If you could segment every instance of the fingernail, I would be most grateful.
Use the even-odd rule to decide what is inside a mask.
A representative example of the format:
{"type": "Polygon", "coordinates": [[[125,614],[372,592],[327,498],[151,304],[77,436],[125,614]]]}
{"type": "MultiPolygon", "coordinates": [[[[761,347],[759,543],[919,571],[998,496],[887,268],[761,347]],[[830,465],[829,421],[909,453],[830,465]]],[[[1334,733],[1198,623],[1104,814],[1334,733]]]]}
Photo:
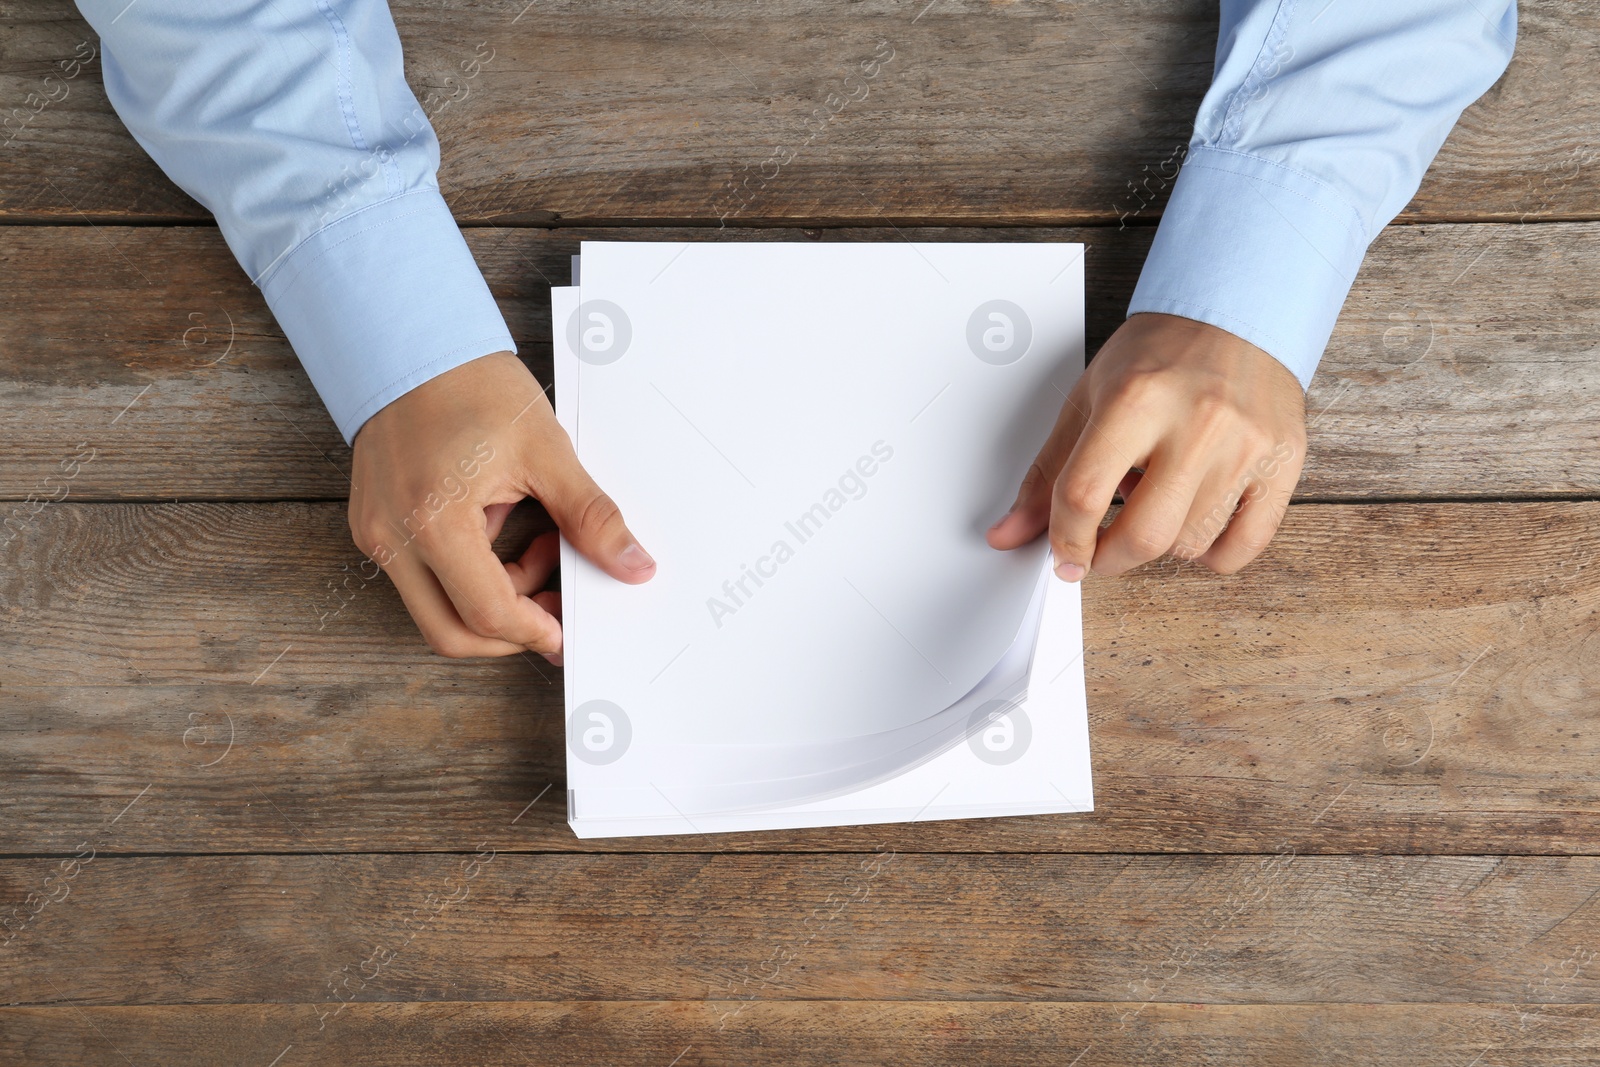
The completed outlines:
{"type": "Polygon", "coordinates": [[[1055,566],[1055,573],[1062,581],[1075,582],[1081,580],[1085,575],[1085,568],[1080,565],[1064,561],[1055,566]]]}
{"type": "Polygon", "coordinates": [[[619,554],[618,561],[626,569],[632,571],[642,571],[654,566],[654,560],[636,543],[631,543],[619,554]]]}
{"type": "Polygon", "coordinates": [[[1008,511],[992,524],[989,530],[991,532],[997,529],[1004,524],[1012,512],[1008,510],[1008,511]]]}

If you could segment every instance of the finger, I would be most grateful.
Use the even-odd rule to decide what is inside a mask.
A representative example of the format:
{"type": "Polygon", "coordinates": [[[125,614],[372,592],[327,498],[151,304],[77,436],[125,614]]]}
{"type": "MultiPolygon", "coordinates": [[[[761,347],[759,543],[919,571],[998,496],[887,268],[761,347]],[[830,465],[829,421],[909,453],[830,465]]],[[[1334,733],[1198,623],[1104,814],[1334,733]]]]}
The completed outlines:
{"type": "Polygon", "coordinates": [[[454,658],[501,656],[524,652],[522,647],[506,641],[482,637],[472,632],[459,617],[450,599],[434,574],[413,554],[408,553],[396,558],[385,568],[429,647],[441,655],[454,658]]]}
{"type": "Polygon", "coordinates": [[[1200,469],[1182,465],[1177,456],[1164,452],[1153,457],[1144,474],[1130,490],[1126,503],[1109,527],[1099,533],[1091,567],[1096,573],[1116,575],[1165,555],[1177,541],[1203,479],[1200,469]]]}
{"type": "MultiPolygon", "coordinates": [[[[559,623],[563,620],[561,605],[560,592],[555,590],[544,590],[532,593],[532,599],[535,604],[547,613],[559,623]]],[[[554,653],[544,654],[544,658],[554,666],[564,666],[563,653],[559,651],[554,653]]],[[[564,649],[564,629],[562,648],[564,649]]]]}
{"type": "MultiPolygon", "coordinates": [[[[557,591],[544,588],[559,565],[560,535],[553,531],[536,537],[519,560],[506,565],[519,594],[531,596],[534,603],[558,621],[562,621],[561,594],[557,591]]],[[[545,655],[546,659],[555,666],[563,666],[563,656],[559,653],[545,655]]]]}
{"type": "Polygon", "coordinates": [[[1207,551],[1231,522],[1247,487],[1247,480],[1242,477],[1229,481],[1212,473],[1203,482],[1195,497],[1172,550],[1174,556],[1187,560],[1196,560],[1207,551]]]}
{"type": "Polygon", "coordinates": [[[464,521],[446,518],[426,530],[418,540],[423,561],[432,569],[461,619],[470,631],[481,637],[502,640],[546,655],[560,652],[562,631],[558,622],[528,596],[519,594],[510,571],[495,555],[481,525],[475,525],[471,517],[464,521]]]}
{"type": "Polygon", "coordinates": [[[1245,493],[1237,510],[1226,528],[1206,552],[1198,557],[1198,561],[1218,574],[1233,574],[1258,557],[1265,549],[1277,531],[1287,510],[1287,501],[1292,492],[1292,482],[1288,488],[1256,480],[1245,493]]]}
{"type": "Polygon", "coordinates": [[[535,537],[519,559],[503,564],[518,595],[532,597],[544,590],[559,563],[559,534],[552,531],[535,537]]]}
{"type": "Polygon", "coordinates": [[[1051,478],[1045,471],[1042,457],[1031,465],[1021,484],[1015,501],[1007,512],[989,528],[985,535],[989,546],[1001,550],[1011,550],[1033,541],[1048,526],[1051,478]]]}
{"type": "Polygon", "coordinates": [[[633,585],[647,580],[655,573],[655,563],[628,529],[616,504],[599,487],[579,463],[568,439],[563,434],[558,445],[546,450],[548,458],[532,488],[561,531],[581,554],[614,578],[633,585]]]}
{"type": "Polygon", "coordinates": [[[498,537],[516,504],[503,502],[486,505],[484,509],[487,536],[491,543],[498,537]]]}
{"type": "Polygon", "coordinates": [[[1045,531],[1049,524],[1052,486],[1063,465],[1081,435],[1087,403],[1081,380],[1068,397],[1048,438],[1022,481],[1017,497],[1008,512],[987,530],[986,539],[992,548],[1010,550],[1032,541],[1045,531]]]}
{"type": "Polygon", "coordinates": [[[1117,489],[1131,467],[1143,467],[1154,442],[1152,426],[1139,424],[1130,415],[1114,416],[1098,424],[1087,419],[1085,429],[1053,485],[1052,502],[1049,525],[1051,546],[1058,576],[1071,582],[1086,576],[1095,558],[1101,523],[1117,489]]]}

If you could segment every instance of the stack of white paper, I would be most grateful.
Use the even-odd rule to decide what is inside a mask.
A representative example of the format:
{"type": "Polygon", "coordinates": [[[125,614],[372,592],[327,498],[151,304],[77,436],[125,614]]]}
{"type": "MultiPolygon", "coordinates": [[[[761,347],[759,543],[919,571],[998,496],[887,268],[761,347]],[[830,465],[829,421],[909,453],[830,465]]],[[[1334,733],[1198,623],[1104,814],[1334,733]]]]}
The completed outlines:
{"type": "Polygon", "coordinates": [[[652,581],[633,587],[611,579],[562,543],[570,823],[579,837],[703,832],[1092,810],[1078,587],[1051,577],[1044,541],[1007,554],[987,547],[984,531],[1006,508],[1084,363],[1081,244],[583,243],[572,287],[552,289],[557,411],[586,468],[614,499],[659,567],[652,581]]]}

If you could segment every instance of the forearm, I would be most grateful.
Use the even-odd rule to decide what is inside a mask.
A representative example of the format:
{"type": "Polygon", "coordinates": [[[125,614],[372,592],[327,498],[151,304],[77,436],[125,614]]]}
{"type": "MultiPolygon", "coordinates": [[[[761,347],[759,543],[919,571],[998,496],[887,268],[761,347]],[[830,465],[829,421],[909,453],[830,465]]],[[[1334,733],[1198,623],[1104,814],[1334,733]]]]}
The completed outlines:
{"type": "Polygon", "coordinates": [[[374,412],[418,384],[486,353],[515,349],[506,326],[437,187],[438,143],[404,78],[399,38],[383,0],[350,0],[335,7],[320,0],[283,0],[265,5],[230,0],[199,6],[169,0],[80,0],[80,9],[101,36],[107,96],[137,140],[175,182],[212,212],[233,253],[263,294],[347,441],[374,412]]]}
{"type": "Polygon", "coordinates": [[[1214,83],[1203,100],[1189,148],[1128,312],[1165,312],[1217,325],[1269,352],[1308,386],[1369,242],[1407,203],[1462,110],[1492,85],[1510,61],[1515,32],[1515,0],[1312,0],[1232,0],[1223,4],[1214,83]]]}

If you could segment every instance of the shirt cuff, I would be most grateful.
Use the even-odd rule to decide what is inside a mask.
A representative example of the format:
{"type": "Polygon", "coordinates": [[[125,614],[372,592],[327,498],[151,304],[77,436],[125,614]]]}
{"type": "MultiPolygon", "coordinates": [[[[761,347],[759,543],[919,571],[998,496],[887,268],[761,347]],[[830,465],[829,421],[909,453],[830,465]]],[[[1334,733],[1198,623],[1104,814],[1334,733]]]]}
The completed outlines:
{"type": "Polygon", "coordinates": [[[504,320],[445,201],[435,187],[403,193],[355,211],[305,239],[264,272],[258,283],[270,308],[348,444],[369,417],[416,386],[459,365],[498,351],[517,351],[504,320]]]}
{"type": "Polygon", "coordinates": [[[1160,312],[1203,321],[1228,331],[1275,356],[1308,388],[1369,242],[1359,212],[1329,186],[1306,174],[1256,156],[1208,147],[1195,147],[1181,168],[1127,313],[1160,312]]]}

